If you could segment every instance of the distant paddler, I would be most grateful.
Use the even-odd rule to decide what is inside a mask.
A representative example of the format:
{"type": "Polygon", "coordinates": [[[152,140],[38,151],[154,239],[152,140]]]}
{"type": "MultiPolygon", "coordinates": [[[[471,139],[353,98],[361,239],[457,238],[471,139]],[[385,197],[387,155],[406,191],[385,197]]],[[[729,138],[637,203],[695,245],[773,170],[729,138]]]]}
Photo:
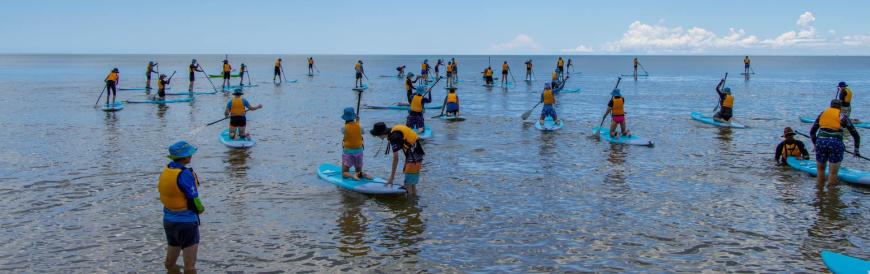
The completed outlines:
{"type": "Polygon", "coordinates": [[[458,61],[455,60],[455,58],[451,58],[451,62],[453,63],[454,67],[454,75],[457,80],[459,79],[458,70],[458,61]]]}
{"type": "Polygon", "coordinates": [[[612,99],[608,102],[608,106],[604,116],[605,118],[609,113],[611,116],[610,137],[615,138],[619,135],[622,136],[631,136],[630,132],[627,128],[625,117],[626,112],[624,111],[625,99],[622,97],[620,89],[616,88],[611,93],[612,99]],[[617,126],[621,127],[620,128],[620,135],[615,131],[617,126]]]}
{"type": "Polygon", "coordinates": [[[280,81],[277,83],[283,82],[284,77],[283,74],[282,63],[282,59],[278,58],[275,63],[274,65],[273,82],[273,84],[276,80],[280,81]]]}
{"type": "Polygon", "coordinates": [[[230,80],[232,68],[227,59],[223,60],[222,71],[223,82],[222,85],[222,89],[226,90],[227,88],[231,86],[230,80]]]}
{"type": "Polygon", "coordinates": [[[507,86],[508,82],[508,75],[510,72],[510,67],[507,62],[508,61],[504,61],[502,67],[502,71],[501,82],[503,86],[507,86]]]}
{"type": "Polygon", "coordinates": [[[117,87],[119,83],[119,72],[118,68],[113,68],[104,80],[106,87],[107,95],[106,104],[109,105],[109,97],[112,97],[111,102],[114,106],[117,92],[117,87]]]}
{"type": "Polygon", "coordinates": [[[442,59],[438,59],[434,68],[435,74],[435,79],[440,79],[440,67],[443,66],[444,66],[443,60],[442,59]]]}
{"type": "Polygon", "coordinates": [[[488,67],[482,72],[485,83],[488,86],[492,86],[494,82],[493,81],[493,71],[491,67],[488,67]]]}
{"type": "Polygon", "coordinates": [[[634,57],[632,62],[633,66],[633,74],[634,78],[637,78],[638,76],[638,67],[640,63],[639,62],[637,57],[634,57]]]}
{"type": "Polygon", "coordinates": [[[424,156],[423,144],[419,140],[418,134],[412,129],[403,125],[396,125],[391,128],[387,128],[383,122],[377,122],[373,127],[369,134],[377,137],[388,140],[389,144],[385,153],[393,152],[390,176],[387,182],[387,186],[392,186],[394,181],[398,163],[398,151],[402,151],[405,158],[403,170],[404,176],[404,185],[410,197],[416,197],[416,186],[419,182],[424,156]]]}
{"type": "Polygon", "coordinates": [[[363,65],[363,61],[359,60],[358,61],[355,65],[354,70],[355,68],[355,88],[361,88],[363,85],[362,80],[365,75],[365,73],[363,65]]]}
{"type": "MultiPolygon", "coordinates": [[[[240,78],[239,87],[245,86],[244,85],[245,74],[249,74],[248,73],[247,66],[243,63],[240,64],[239,73],[240,78]]],[[[248,75],[249,81],[250,83],[250,76],[248,75]]]]}
{"type": "Polygon", "coordinates": [[[452,62],[448,61],[448,63],[446,67],[446,72],[447,82],[446,86],[449,87],[453,87],[455,84],[455,76],[454,72],[455,70],[454,65],[452,62]]]}
{"type": "Polygon", "coordinates": [[[158,66],[158,64],[152,61],[149,61],[147,66],[146,67],[146,90],[150,90],[151,88],[151,82],[152,74],[156,74],[159,75],[158,66]]]}
{"type": "Polygon", "coordinates": [[[540,117],[540,124],[543,125],[545,124],[545,120],[547,117],[551,117],[556,125],[557,124],[561,123],[555,110],[556,97],[553,92],[550,84],[545,84],[545,87],[541,95],[541,101],[543,104],[542,111],[540,117]]]}
{"type": "Polygon", "coordinates": [[[835,99],[830,102],[830,107],[821,113],[816,119],[810,131],[810,135],[815,146],[817,166],[817,183],[824,186],[825,180],[825,174],[826,166],[829,172],[827,181],[829,187],[836,185],[838,181],[838,172],[845,150],[845,146],[843,142],[843,128],[847,129],[852,137],[854,145],[854,154],[857,158],[861,156],[859,151],[860,143],[860,137],[857,131],[848,117],[840,111],[842,104],[840,100],[835,99]]]}
{"type": "Polygon", "coordinates": [[[428,74],[429,76],[430,67],[428,63],[428,59],[425,59],[421,65],[421,78],[423,79],[424,83],[429,81],[428,74]]]}
{"type": "Polygon", "coordinates": [[[524,63],[526,67],[526,71],[525,80],[527,81],[531,81],[533,80],[532,73],[533,67],[532,60],[530,59],[524,63]]]}
{"type": "Polygon", "coordinates": [[[307,58],[308,68],[308,74],[309,76],[313,76],[314,74],[314,62],[313,57],[309,57],[307,58]]]}
{"type": "Polygon", "coordinates": [[[716,91],[719,97],[719,111],[714,115],[713,119],[719,122],[730,122],[733,115],[734,98],[731,93],[731,87],[723,87],[726,79],[722,78],[716,87],[716,91]]]}
{"type": "Polygon", "coordinates": [[[837,86],[837,94],[838,92],[837,98],[842,102],[841,111],[845,116],[850,117],[851,111],[851,103],[853,94],[852,91],[845,82],[840,82],[837,86]]]}
{"type": "MultiPolygon", "coordinates": [[[[157,82],[158,86],[158,90],[157,94],[158,100],[162,101],[165,100],[166,90],[170,85],[171,80],[171,76],[167,78],[168,77],[164,74],[160,74],[159,78],[157,82]]],[[[173,75],[174,77],[174,72],[173,75]]]]}
{"type": "Polygon", "coordinates": [[[414,84],[420,79],[419,77],[415,78],[413,73],[408,73],[406,78],[405,81],[406,95],[408,104],[410,105],[414,94],[414,90],[416,90],[416,88],[414,84]]]}
{"type": "Polygon", "coordinates": [[[397,77],[399,77],[400,78],[405,76],[405,71],[406,67],[407,66],[403,65],[396,68],[397,72],[397,77]]]}
{"type": "Polygon", "coordinates": [[[751,62],[749,57],[747,56],[746,55],[743,61],[744,61],[744,75],[749,75],[750,73],[750,68],[751,62]]]}
{"type": "Polygon", "coordinates": [[[794,138],[796,132],[790,127],[786,127],[781,137],[785,139],[777,145],[775,152],[775,159],[778,165],[786,165],[788,157],[793,157],[797,159],[809,160],[809,153],[806,148],[805,144],[801,141],[794,138]]]}
{"type": "Polygon", "coordinates": [[[233,97],[227,104],[225,110],[225,116],[229,118],[229,138],[233,140],[238,140],[238,138],[245,139],[249,139],[249,135],[246,131],[246,111],[254,111],[263,107],[262,104],[255,106],[251,106],[247,100],[242,98],[243,93],[242,89],[238,88],[233,91],[233,97]]]}
{"type": "Polygon", "coordinates": [[[556,70],[558,73],[559,80],[561,81],[561,80],[564,76],[565,71],[564,68],[564,60],[561,58],[563,57],[558,57],[556,68],[556,70]]]}
{"type": "Polygon", "coordinates": [[[195,83],[195,73],[198,72],[204,72],[200,67],[196,59],[192,59],[192,61],[190,65],[189,66],[189,89],[188,91],[192,93],[194,89],[195,83]]]}
{"type": "Polygon", "coordinates": [[[566,68],[569,73],[573,73],[573,66],[574,66],[571,58],[569,58],[567,62],[566,68]]]}

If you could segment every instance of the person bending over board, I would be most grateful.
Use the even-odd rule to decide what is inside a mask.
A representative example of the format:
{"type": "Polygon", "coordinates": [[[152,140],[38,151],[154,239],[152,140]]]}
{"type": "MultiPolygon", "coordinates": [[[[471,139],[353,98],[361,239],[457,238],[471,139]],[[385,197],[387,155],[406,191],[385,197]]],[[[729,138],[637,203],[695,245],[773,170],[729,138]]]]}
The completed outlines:
{"type": "Polygon", "coordinates": [[[196,59],[192,59],[192,61],[190,65],[189,66],[189,89],[188,91],[192,93],[194,89],[195,83],[195,73],[198,72],[204,72],[199,66],[196,59]]]}
{"type": "Polygon", "coordinates": [[[822,186],[825,182],[825,175],[826,165],[831,164],[828,168],[829,172],[827,180],[829,187],[836,185],[838,178],[839,163],[842,161],[845,148],[843,141],[843,128],[847,128],[853,139],[855,156],[860,157],[859,146],[860,148],[860,137],[857,131],[848,117],[841,112],[841,100],[835,99],[830,102],[830,107],[821,113],[816,119],[810,131],[810,135],[816,151],[817,171],[817,183],[822,186]]]}
{"type": "Polygon", "coordinates": [[[146,90],[150,90],[151,88],[151,82],[152,74],[158,74],[159,76],[159,70],[158,72],[155,68],[158,64],[152,61],[149,61],[148,65],[146,67],[146,90]]]}
{"type": "Polygon", "coordinates": [[[314,62],[313,57],[308,57],[308,73],[309,75],[313,75],[314,73],[314,62]]]}
{"type": "Polygon", "coordinates": [[[409,114],[406,121],[406,126],[414,129],[421,133],[425,131],[425,126],[424,115],[423,115],[425,104],[431,103],[431,92],[426,92],[426,88],[422,86],[418,86],[416,94],[413,97],[410,103],[409,114]],[[428,98],[423,96],[428,93],[428,98]]]}
{"type": "Polygon", "coordinates": [[[357,60],[359,61],[355,64],[355,88],[360,88],[362,85],[362,80],[364,72],[363,62],[361,60],[357,60]]]}
{"type": "Polygon", "coordinates": [[[544,122],[547,117],[552,117],[554,123],[558,124],[561,122],[559,119],[554,107],[556,100],[555,95],[552,90],[550,84],[546,84],[541,96],[541,101],[543,104],[542,111],[540,117],[540,124],[544,126],[544,122]]]}
{"type": "Polygon", "coordinates": [[[526,67],[526,71],[525,80],[530,81],[532,80],[532,70],[533,66],[532,61],[530,58],[529,60],[525,62],[526,67]]]}
{"type": "Polygon", "coordinates": [[[841,111],[845,116],[850,117],[851,111],[852,91],[845,82],[839,82],[838,87],[837,85],[838,94],[837,98],[842,102],[841,111]]]}
{"type": "Polygon", "coordinates": [[[459,106],[460,108],[458,95],[456,93],[457,88],[450,88],[447,96],[446,101],[445,111],[447,116],[449,116],[458,117],[459,115],[459,106]]]}
{"type": "Polygon", "coordinates": [[[778,165],[785,165],[787,162],[787,157],[793,157],[798,159],[809,160],[809,154],[803,142],[794,138],[795,134],[794,130],[790,127],[786,127],[782,136],[785,139],[780,143],[778,144],[775,150],[775,159],[778,165]]]}
{"type": "Polygon", "coordinates": [[[389,145],[384,154],[388,154],[392,149],[393,155],[391,172],[386,186],[391,187],[394,181],[399,158],[398,157],[398,151],[402,150],[405,158],[403,170],[404,176],[404,185],[410,197],[416,197],[416,186],[419,182],[420,178],[420,173],[423,162],[424,153],[422,142],[419,142],[417,133],[412,129],[406,126],[398,125],[388,129],[383,122],[377,122],[373,127],[369,134],[389,141],[389,145]]]}
{"type": "Polygon", "coordinates": [[[491,67],[487,67],[484,71],[483,73],[486,85],[491,86],[494,84],[493,79],[493,71],[491,67]]]}
{"type": "Polygon", "coordinates": [[[229,87],[231,86],[230,81],[231,74],[232,68],[230,64],[229,65],[228,60],[223,60],[222,73],[223,79],[222,88],[225,90],[229,87]]]}
{"type": "Polygon", "coordinates": [[[501,77],[501,81],[502,85],[507,85],[508,81],[508,75],[510,71],[510,68],[507,62],[508,61],[504,61],[502,66],[502,70],[501,72],[502,76],[501,77]]]}
{"type": "Polygon", "coordinates": [[[165,100],[166,89],[170,84],[171,79],[168,79],[166,75],[161,73],[157,82],[158,88],[157,96],[160,101],[165,100]]]}
{"type": "Polygon", "coordinates": [[[166,256],[164,265],[168,273],[181,273],[178,265],[176,265],[179,255],[183,255],[183,273],[196,273],[196,262],[200,237],[199,228],[200,220],[199,215],[205,212],[201,201],[198,189],[199,185],[198,177],[194,171],[186,166],[191,163],[191,159],[198,149],[185,141],[180,141],[168,147],[169,153],[168,158],[172,160],[163,170],[158,180],[158,187],[159,197],[163,207],[163,226],[167,242],[166,256]]]}
{"type": "Polygon", "coordinates": [[[618,88],[613,90],[611,94],[612,96],[611,100],[608,103],[608,107],[604,115],[606,117],[609,113],[612,119],[610,127],[610,137],[615,137],[618,135],[615,131],[617,126],[621,127],[620,128],[620,136],[632,136],[627,128],[625,120],[625,114],[624,107],[625,99],[621,96],[621,92],[618,88]]]}
{"type": "Polygon", "coordinates": [[[106,104],[109,105],[109,97],[112,97],[111,101],[113,105],[115,102],[117,91],[117,86],[119,83],[119,72],[118,68],[113,68],[111,72],[108,74],[104,80],[106,84],[106,89],[107,95],[106,104]]]}
{"type": "Polygon", "coordinates": [[[344,108],[343,114],[341,117],[345,122],[343,129],[342,127],[343,139],[342,170],[342,178],[350,178],[354,180],[360,180],[362,177],[371,181],[372,177],[363,172],[363,164],[364,158],[363,153],[364,149],[363,132],[360,125],[358,117],[352,107],[344,108]],[[349,172],[352,166],[355,171],[354,175],[349,172]]]}
{"type": "Polygon", "coordinates": [[[429,69],[428,59],[425,59],[423,63],[421,65],[421,76],[424,82],[424,84],[429,81],[428,76],[430,68],[429,69]]]}
{"type": "Polygon", "coordinates": [[[749,75],[750,73],[750,64],[751,62],[749,57],[747,56],[745,56],[744,61],[744,73],[745,75],[749,75]]]}
{"type": "Polygon", "coordinates": [[[237,136],[248,140],[249,134],[246,133],[246,117],[245,115],[247,111],[253,111],[262,108],[262,104],[252,107],[249,102],[241,97],[243,93],[242,89],[238,88],[233,91],[234,97],[227,104],[225,111],[225,116],[230,118],[229,129],[229,135],[230,139],[237,140],[237,136]],[[235,133],[238,129],[238,135],[235,133]]]}
{"type": "Polygon", "coordinates": [[[273,81],[274,82],[276,81],[276,77],[279,80],[281,80],[283,76],[282,73],[281,69],[282,63],[282,59],[280,58],[278,58],[274,64],[273,81]]]}
{"type": "Polygon", "coordinates": [[[405,70],[406,66],[403,65],[396,68],[397,72],[397,77],[400,78],[405,76],[405,70]]]}
{"type": "Polygon", "coordinates": [[[563,57],[558,57],[557,64],[556,72],[558,73],[558,78],[560,81],[563,76],[564,78],[564,62],[562,58],[563,57]]]}
{"type": "Polygon", "coordinates": [[[455,85],[454,80],[454,68],[453,63],[448,61],[446,68],[447,87],[452,87],[455,85]]]}
{"type": "Polygon", "coordinates": [[[716,87],[716,91],[719,96],[720,111],[715,114],[713,118],[717,121],[722,122],[730,122],[733,115],[733,109],[734,97],[732,96],[730,87],[723,87],[726,79],[722,79],[716,87]]]}

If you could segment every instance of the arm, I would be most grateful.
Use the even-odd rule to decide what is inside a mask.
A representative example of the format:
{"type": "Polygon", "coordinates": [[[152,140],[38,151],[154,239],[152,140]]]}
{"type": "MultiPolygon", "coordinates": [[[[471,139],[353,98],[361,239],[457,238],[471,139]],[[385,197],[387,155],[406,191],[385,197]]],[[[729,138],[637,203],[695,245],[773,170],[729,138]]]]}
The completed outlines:
{"type": "MultiPolygon", "coordinates": [[[[775,150],[775,159],[778,165],[784,162],[782,158],[782,149],[783,151],[784,142],[782,142],[778,144],[775,150]]],[[[799,145],[800,147],[800,142],[799,145]]]]}
{"type": "Polygon", "coordinates": [[[183,192],[188,202],[188,208],[193,211],[197,214],[201,214],[204,212],[204,208],[198,196],[198,193],[196,183],[193,172],[189,169],[183,171],[180,175],[178,179],[178,185],[179,189],[183,192]]]}
{"type": "Polygon", "coordinates": [[[397,151],[393,151],[393,157],[391,165],[391,172],[388,180],[387,185],[392,185],[394,180],[398,163],[398,153],[397,151]]]}
{"type": "Polygon", "coordinates": [[[723,78],[717,85],[715,90],[720,96],[721,98],[723,95],[721,89],[723,86],[725,82],[725,81],[723,78]]]}
{"type": "Polygon", "coordinates": [[[797,145],[804,159],[809,159],[809,153],[806,148],[804,143],[800,141],[797,141],[797,145]]]}
{"type": "Polygon", "coordinates": [[[854,150],[856,155],[861,155],[857,152],[859,151],[860,143],[860,136],[852,123],[849,118],[843,115],[841,118],[841,124],[843,124],[848,130],[853,139],[854,146],[854,150]]]}
{"type": "Polygon", "coordinates": [[[819,118],[821,115],[820,113],[815,120],[812,127],[811,127],[809,135],[810,135],[812,143],[815,144],[816,142],[816,134],[820,127],[819,122],[819,118]]]}
{"type": "Polygon", "coordinates": [[[227,105],[225,109],[225,117],[228,117],[230,113],[230,110],[232,105],[232,101],[229,101],[227,104],[227,105]]]}

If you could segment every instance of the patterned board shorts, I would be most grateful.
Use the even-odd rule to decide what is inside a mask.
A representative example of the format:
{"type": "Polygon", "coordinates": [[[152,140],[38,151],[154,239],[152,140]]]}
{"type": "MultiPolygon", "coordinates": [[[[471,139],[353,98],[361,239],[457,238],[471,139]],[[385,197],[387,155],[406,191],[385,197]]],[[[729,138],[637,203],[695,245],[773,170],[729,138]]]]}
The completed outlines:
{"type": "Polygon", "coordinates": [[[424,120],[423,115],[419,115],[410,114],[407,118],[406,126],[413,129],[417,129],[424,128],[424,120]]]}
{"type": "Polygon", "coordinates": [[[547,117],[551,117],[555,119],[554,120],[556,119],[557,115],[553,106],[551,105],[544,105],[543,109],[542,107],[541,118],[543,119],[547,117]]]}
{"type": "Polygon", "coordinates": [[[842,161],[845,148],[844,144],[841,140],[834,138],[820,138],[816,140],[816,161],[822,163],[838,163],[842,161]]]}
{"type": "Polygon", "coordinates": [[[363,167],[363,159],[364,159],[362,151],[357,152],[350,152],[352,153],[344,152],[342,155],[342,166],[352,167],[358,172],[362,171],[363,167]]]}

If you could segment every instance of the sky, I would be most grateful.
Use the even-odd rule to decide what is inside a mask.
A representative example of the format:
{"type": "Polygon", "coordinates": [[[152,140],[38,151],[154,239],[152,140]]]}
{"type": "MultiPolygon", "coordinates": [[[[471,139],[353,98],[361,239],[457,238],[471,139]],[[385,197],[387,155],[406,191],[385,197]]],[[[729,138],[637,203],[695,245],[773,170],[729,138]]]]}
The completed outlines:
{"type": "Polygon", "coordinates": [[[573,1],[538,0],[464,1],[453,0],[419,1],[338,0],[328,1],[186,0],[115,1],[95,0],[30,0],[26,1],[3,1],[0,22],[0,53],[185,54],[444,54],[526,55],[541,54],[614,55],[870,55],[870,1],[741,0],[573,1]]]}

